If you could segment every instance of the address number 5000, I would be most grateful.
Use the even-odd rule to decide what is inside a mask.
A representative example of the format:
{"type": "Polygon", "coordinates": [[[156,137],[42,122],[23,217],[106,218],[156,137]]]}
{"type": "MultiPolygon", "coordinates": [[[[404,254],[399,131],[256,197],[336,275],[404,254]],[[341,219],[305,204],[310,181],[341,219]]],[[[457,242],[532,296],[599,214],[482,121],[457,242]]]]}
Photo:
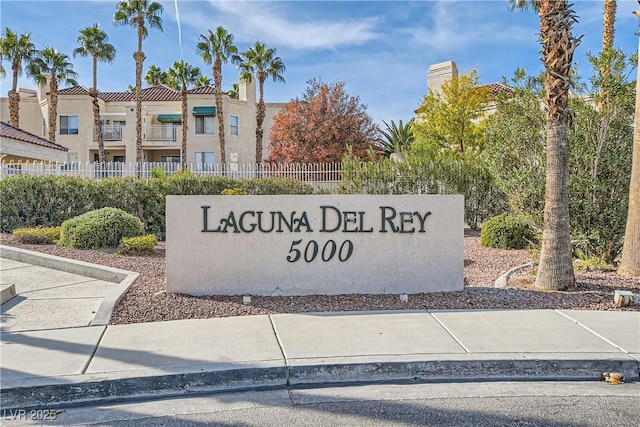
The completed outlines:
{"type": "Polygon", "coordinates": [[[333,240],[329,240],[322,246],[322,250],[320,250],[320,245],[314,240],[310,240],[306,245],[303,251],[296,247],[302,243],[302,239],[292,242],[287,259],[289,262],[293,263],[301,259],[308,263],[313,262],[320,254],[320,259],[325,262],[332,260],[336,254],[340,262],[344,262],[349,259],[353,252],[353,244],[350,240],[346,240],[338,247],[337,243],[333,240]]]}

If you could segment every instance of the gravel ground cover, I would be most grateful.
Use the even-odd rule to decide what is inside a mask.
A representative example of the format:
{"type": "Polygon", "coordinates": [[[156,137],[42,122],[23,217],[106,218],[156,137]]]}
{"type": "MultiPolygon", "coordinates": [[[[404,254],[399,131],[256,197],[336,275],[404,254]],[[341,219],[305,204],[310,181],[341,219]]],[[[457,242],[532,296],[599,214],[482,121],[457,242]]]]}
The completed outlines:
{"type": "Polygon", "coordinates": [[[512,276],[507,287],[500,289],[492,287],[496,278],[509,269],[532,261],[528,251],[485,248],[480,245],[479,233],[467,229],[464,242],[465,286],[463,291],[415,294],[409,295],[408,302],[401,302],[397,295],[354,295],[283,297],[265,297],[253,296],[251,304],[243,305],[241,296],[197,297],[164,293],[165,283],[165,242],[159,242],[155,256],[124,256],[115,254],[115,249],[77,250],[51,245],[26,245],[15,243],[10,235],[0,234],[0,243],[78,260],[139,272],[140,276],[119,303],[111,320],[111,324],[117,324],[200,318],[263,314],[327,311],[446,309],[577,309],[600,310],[640,310],[638,306],[618,308],[613,305],[613,294],[616,289],[628,290],[640,295],[640,278],[627,278],[618,276],[615,272],[595,269],[576,271],[577,288],[569,291],[543,291],[531,289],[534,278],[534,269],[525,269],[512,276]]]}

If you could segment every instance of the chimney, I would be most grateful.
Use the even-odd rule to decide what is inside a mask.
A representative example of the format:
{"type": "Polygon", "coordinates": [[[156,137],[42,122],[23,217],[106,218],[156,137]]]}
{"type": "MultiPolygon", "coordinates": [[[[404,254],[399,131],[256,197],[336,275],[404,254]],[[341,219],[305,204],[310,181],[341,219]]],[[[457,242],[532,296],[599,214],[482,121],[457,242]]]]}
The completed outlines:
{"type": "Polygon", "coordinates": [[[440,89],[443,83],[455,77],[458,78],[458,70],[456,65],[454,61],[448,61],[440,63],[431,65],[428,71],[428,90],[432,90],[436,92],[440,92],[440,89]]]}
{"type": "Polygon", "coordinates": [[[256,104],[256,77],[252,75],[251,81],[245,81],[241,79],[239,82],[238,99],[242,101],[246,101],[252,104],[256,104]]]}

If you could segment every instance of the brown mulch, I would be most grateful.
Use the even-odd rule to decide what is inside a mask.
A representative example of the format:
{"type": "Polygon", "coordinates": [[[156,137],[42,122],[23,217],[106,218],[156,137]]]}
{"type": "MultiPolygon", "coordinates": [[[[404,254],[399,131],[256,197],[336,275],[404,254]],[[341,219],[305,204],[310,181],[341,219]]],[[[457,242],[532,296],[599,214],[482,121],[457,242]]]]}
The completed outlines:
{"type": "Polygon", "coordinates": [[[388,310],[445,309],[573,309],[596,310],[640,310],[638,306],[619,308],[613,305],[613,294],[616,289],[628,290],[640,295],[640,278],[619,277],[615,272],[595,269],[576,271],[577,288],[567,291],[543,291],[532,288],[534,269],[526,269],[513,275],[507,288],[500,289],[492,287],[496,278],[511,268],[527,263],[531,260],[529,252],[521,250],[503,250],[481,247],[478,233],[467,229],[464,242],[465,274],[465,287],[463,291],[427,293],[409,295],[408,302],[401,302],[397,295],[319,295],[292,297],[278,296],[267,297],[253,296],[251,304],[243,305],[241,296],[224,296],[202,297],[164,293],[165,283],[165,243],[160,241],[153,256],[131,256],[115,255],[115,249],[78,250],[50,245],[27,245],[14,242],[11,235],[0,234],[0,244],[7,245],[142,273],[119,303],[111,320],[114,324],[261,314],[333,311],[388,310]]]}

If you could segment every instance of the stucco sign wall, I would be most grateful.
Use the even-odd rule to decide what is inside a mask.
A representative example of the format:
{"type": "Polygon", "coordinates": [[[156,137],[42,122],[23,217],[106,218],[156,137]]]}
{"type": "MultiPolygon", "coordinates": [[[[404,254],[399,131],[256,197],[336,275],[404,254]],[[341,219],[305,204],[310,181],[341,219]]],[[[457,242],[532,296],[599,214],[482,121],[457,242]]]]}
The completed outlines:
{"type": "Polygon", "coordinates": [[[166,222],[167,226],[167,292],[197,295],[275,295],[412,293],[463,290],[463,242],[464,234],[463,195],[412,195],[408,196],[376,195],[315,195],[287,196],[167,196],[166,222]]]}

